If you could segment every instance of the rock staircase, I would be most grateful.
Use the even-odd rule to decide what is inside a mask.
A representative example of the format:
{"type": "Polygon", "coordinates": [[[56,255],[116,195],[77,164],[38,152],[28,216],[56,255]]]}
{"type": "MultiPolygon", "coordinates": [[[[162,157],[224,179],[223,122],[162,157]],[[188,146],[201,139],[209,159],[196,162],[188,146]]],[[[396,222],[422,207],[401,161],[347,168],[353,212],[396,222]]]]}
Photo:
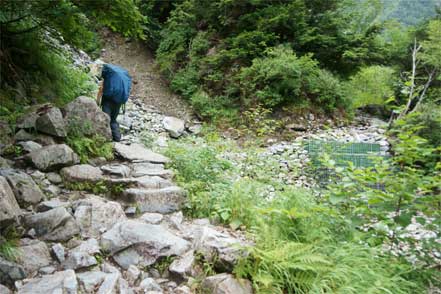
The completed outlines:
{"type": "MultiPolygon", "coordinates": [[[[63,126],[57,111],[49,111],[56,113],[55,122],[50,114],[44,118],[48,129],[58,127],[54,140],[46,140],[44,146],[31,140],[43,134],[26,135],[26,142],[35,142],[24,156],[12,156],[10,161],[0,157],[0,233],[5,234],[13,228],[17,239],[15,258],[8,260],[0,255],[0,293],[38,294],[57,293],[142,293],[156,294],[165,293],[184,294],[202,290],[208,293],[252,293],[250,281],[236,279],[230,274],[236,261],[246,254],[242,248],[250,244],[241,233],[210,224],[209,219],[185,219],[181,210],[186,200],[186,192],[172,182],[173,172],[165,167],[169,159],[136,143],[114,143],[115,161],[94,160],[86,164],[79,164],[78,156],[60,138],[63,126]],[[207,277],[204,270],[208,265],[215,274],[207,277]]],[[[90,101],[83,97],[72,102],[82,107],[90,108],[90,101]]],[[[85,112],[92,119],[91,113],[98,112],[95,104],[94,109],[85,112]]]]}

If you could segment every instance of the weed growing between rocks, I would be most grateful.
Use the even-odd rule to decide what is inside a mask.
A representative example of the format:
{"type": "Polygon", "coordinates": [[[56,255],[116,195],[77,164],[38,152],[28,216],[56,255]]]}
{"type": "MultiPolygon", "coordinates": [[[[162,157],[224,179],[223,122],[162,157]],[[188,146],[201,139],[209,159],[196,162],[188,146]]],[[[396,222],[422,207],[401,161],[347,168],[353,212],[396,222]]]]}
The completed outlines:
{"type": "Polygon", "coordinates": [[[81,163],[87,163],[89,159],[97,157],[103,157],[107,160],[112,160],[114,156],[113,151],[112,143],[109,142],[104,138],[98,135],[91,138],[85,137],[68,137],[67,144],[79,155],[81,163]]]}

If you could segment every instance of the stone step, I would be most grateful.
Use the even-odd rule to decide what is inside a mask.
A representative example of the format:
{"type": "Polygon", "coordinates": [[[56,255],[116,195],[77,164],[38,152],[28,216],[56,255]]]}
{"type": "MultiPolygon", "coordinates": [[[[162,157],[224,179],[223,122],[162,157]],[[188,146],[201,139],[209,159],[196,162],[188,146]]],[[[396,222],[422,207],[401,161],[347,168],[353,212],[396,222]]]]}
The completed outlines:
{"type": "Polygon", "coordinates": [[[120,184],[125,185],[132,188],[157,189],[160,189],[173,186],[174,184],[170,181],[165,179],[158,176],[142,176],[144,177],[140,177],[122,178],[108,179],[108,182],[112,185],[116,185],[120,184]]]}
{"type": "Polygon", "coordinates": [[[126,201],[132,202],[136,203],[140,212],[146,212],[169,213],[180,210],[185,200],[186,194],[184,190],[180,188],[175,186],[158,189],[149,189],[131,188],[127,189],[122,193],[126,201]]]}

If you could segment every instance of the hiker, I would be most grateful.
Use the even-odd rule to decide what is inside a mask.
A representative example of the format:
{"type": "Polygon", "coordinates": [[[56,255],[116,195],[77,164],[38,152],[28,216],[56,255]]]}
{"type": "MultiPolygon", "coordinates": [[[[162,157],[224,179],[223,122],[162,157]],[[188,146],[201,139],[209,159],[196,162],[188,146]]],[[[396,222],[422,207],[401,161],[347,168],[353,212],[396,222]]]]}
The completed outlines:
{"type": "Polygon", "coordinates": [[[126,69],[112,64],[103,64],[101,74],[103,81],[99,90],[97,102],[101,96],[101,106],[103,111],[110,116],[110,125],[113,141],[119,142],[121,139],[121,135],[118,122],[117,121],[117,117],[120,112],[121,107],[123,106],[125,112],[125,103],[127,102],[131,88],[131,78],[126,69]]]}

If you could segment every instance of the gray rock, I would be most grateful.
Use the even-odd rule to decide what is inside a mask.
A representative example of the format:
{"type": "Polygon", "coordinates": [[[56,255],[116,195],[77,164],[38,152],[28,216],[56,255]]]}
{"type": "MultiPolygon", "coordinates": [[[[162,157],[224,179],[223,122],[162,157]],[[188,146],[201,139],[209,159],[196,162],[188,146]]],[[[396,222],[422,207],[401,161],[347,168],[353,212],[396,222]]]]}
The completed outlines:
{"type": "Polygon", "coordinates": [[[137,211],[136,207],[132,206],[128,207],[125,210],[125,214],[128,216],[134,216],[136,213],[136,209],[137,211]]]}
{"type": "Polygon", "coordinates": [[[104,231],[108,230],[116,223],[127,219],[123,210],[120,204],[116,202],[106,200],[98,196],[88,195],[86,199],[79,200],[74,203],[75,213],[74,215],[80,227],[82,237],[98,237],[104,231]]]}
{"type": "Polygon", "coordinates": [[[45,174],[38,170],[34,172],[29,175],[35,180],[39,180],[40,181],[44,180],[45,176],[45,174]]]}
{"type": "Polygon", "coordinates": [[[186,278],[193,275],[192,274],[193,264],[195,260],[194,252],[195,251],[191,250],[186,253],[173,261],[169,267],[169,271],[174,274],[178,275],[181,278],[186,278]]]}
{"type": "Polygon", "coordinates": [[[159,189],[160,189],[173,186],[173,183],[170,181],[162,178],[158,176],[143,176],[145,177],[134,178],[136,179],[135,183],[138,188],[159,189]]]}
{"type": "Polygon", "coordinates": [[[13,292],[5,286],[0,284],[0,293],[5,294],[13,294],[13,292]]]}
{"type": "Polygon", "coordinates": [[[34,140],[35,136],[34,135],[29,133],[22,129],[15,134],[14,138],[16,142],[25,141],[27,141],[34,140]]]}
{"type": "Polygon", "coordinates": [[[228,271],[231,270],[238,260],[247,253],[239,248],[248,245],[241,241],[226,233],[217,231],[212,227],[204,226],[197,228],[195,233],[194,248],[197,252],[201,253],[207,261],[215,261],[217,267],[228,271]]]}
{"type": "Polygon", "coordinates": [[[157,291],[162,292],[162,289],[156,281],[152,278],[146,278],[141,281],[139,287],[141,289],[145,292],[144,293],[148,291],[157,291]]]}
{"type": "Polygon", "coordinates": [[[11,167],[9,161],[0,156],[0,168],[9,168],[11,167]]]}
{"type": "Polygon", "coordinates": [[[5,177],[13,191],[16,199],[19,204],[26,206],[30,204],[35,204],[42,200],[44,197],[43,193],[30,176],[23,172],[10,169],[4,169],[0,171],[0,175],[5,177]]]}
{"type": "Polygon", "coordinates": [[[45,266],[47,267],[43,267],[39,269],[39,273],[43,275],[47,275],[52,274],[56,271],[56,268],[52,266],[45,266]]]}
{"type": "Polygon", "coordinates": [[[296,131],[305,132],[307,131],[307,127],[301,124],[297,124],[293,123],[294,124],[289,124],[285,126],[286,128],[287,129],[296,131]]]}
{"type": "Polygon", "coordinates": [[[101,166],[101,170],[105,173],[107,174],[114,175],[126,178],[130,176],[131,170],[129,167],[123,164],[109,164],[107,165],[101,166]]]}
{"type": "Polygon", "coordinates": [[[21,213],[21,211],[12,190],[9,185],[7,181],[4,177],[0,176],[0,229],[3,225],[7,225],[17,220],[17,218],[21,213]]]}
{"type": "Polygon", "coordinates": [[[78,285],[75,273],[72,269],[64,271],[57,272],[51,275],[46,275],[40,278],[35,278],[28,281],[23,286],[18,288],[17,291],[18,294],[42,294],[55,293],[60,294],[64,293],[69,294],[74,294],[78,293],[78,285]]]}
{"type": "Polygon", "coordinates": [[[132,174],[133,177],[152,176],[158,176],[167,179],[169,179],[173,177],[173,171],[164,169],[164,165],[162,164],[155,164],[147,162],[141,162],[139,163],[133,163],[132,166],[133,171],[132,174]]]}
{"type": "Polygon", "coordinates": [[[43,191],[47,194],[51,196],[49,197],[54,197],[59,195],[60,193],[60,188],[57,186],[53,185],[49,185],[49,186],[43,188],[43,191]]]}
{"type": "Polygon", "coordinates": [[[35,129],[36,127],[36,121],[40,115],[37,113],[39,108],[47,107],[49,105],[47,104],[38,104],[40,105],[35,105],[28,108],[23,115],[18,118],[17,121],[16,127],[20,129],[35,129]]]}
{"type": "Polygon", "coordinates": [[[136,266],[132,265],[130,265],[127,270],[126,273],[126,278],[130,285],[135,285],[136,281],[137,281],[141,274],[141,272],[136,266]]]}
{"type": "Polygon", "coordinates": [[[74,269],[74,270],[91,266],[97,264],[97,260],[93,255],[100,252],[100,248],[96,239],[91,238],[86,241],[84,241],[78,246],[69,251],[68,255],[66,259],[63,263],[63,267],[66,269],[74,269]]]}
{"type": "Polygon", "coordinates": [[[109,273],[111,274],[106,274],[106,275],[103,282],[100,287],[96,293],[98,294],[117,293],[118,293],[117,290],[119,286],[119,281],[121,277],[122,276],[118,273],[109,273]]]}
{"type": "Polygon", "coordinates": [[[120,254],[126,250],[130,250],[138,255],[139,260],[138,263],[142,266],[147,266],[152,264],[160,257],[180,255],[189,249],[189,243],[183,239],[173,234],[165,228],[161,226],[148,224],[139,221],[131,220],[127,220],[117,224],[110,230],[102,235],[101,240],[101,247],[109,252],[113,255],[120,254]]]}
{"type": "Polygon", "coordinates": [[[89,182],[94,183],[103,180],[103,176],[102,172],[99,168],[86,164],[79,164],[81,165],[76,165],[68,167],[61,169],[60,173],[63,179],[69,182],[89,182]]]}
{"type": "Polygon", "coordinates": [[[55,257],[60,263],[64,262],[65,258],[65,250],[62,244],[58,243],[57,243],[53,245],[51,249],[52,249],[52,252],[55,257]]]}
{"type": "Polygon", "coordinates": [[[184,190],[178,187],[169,187],[165,188],[153,190],[147,189],[132,188],[126,189],[123,193],[124,196],[128,201],[137,203],[138,207],[141,212],[149,212],[168,213],[180,210],[185,200],[185,196],[186,194],[184,190]]]}
{"type": "Polygon", "coordinates": [[[144,161],[154,163],[165,163],[170,162],[168,158],[162,155],[155,153],[152,151],[147,149],[142,145],[137,143],[129,145],[125,145],[121,143],[115,143],[114,146],[115,152],[121,157],[127,160],[134,161],[144,161]]]}
{"type": "Polygon", "coordinates": [[[140,220],[142,220],[148,223],[153,224],[159,224],[163,219],[163,215],[158,213],[144,213],[140,218],[140,220]]]}
{"type": "Polygon", "coordinates": [[[34,228],[37,235],[44,240],[53,241],[64,241],[68,240],[75,235],[79,233],[79,227],[75,220],[67,211],[64,207],[58,207],[48,211],[31,215],[24,217],[24,225],[28,228],[34,228]]]}
{"type": "Polygon", "coordinates": [[[21,146],[24,151],[29,153],[30,152],[37,150],[43,147],[39,144],[35,142],[31,141],[21,141],[23,142],[19,142],[17,145],[21,146]]]}
{"type": "Polygon", "coordinates": [[[196,135],[200,133],[202,130],[202,125],[200,124],[195,124],[191,126],[188,129],[191,133],[196,135]]]}
{"type": "Polygon", "coordinates": [[[80,96],[73,101],[66,105],[65,110],[65,118],[69,127],[73,127],[80,128],[86,136],[99,135],[111,141],[111,133],[109,125],[110,124],[110,120],[109,116],[102,111],[97,105],[95,100],[84,96],[80,96]]]}
{"type": "Polygon", "coordinates": [[[70,147],[64,144],[58,144],[46,146],[38,150],[31,152],[29,156],[30,156],[32,162],[39,170],[46,171],[52,170],[76,164],[79,162],[79,158],[70,147]]]}
{"type": "Polygon", "coordinates": [[[188,286],[184,285],[183,285],[181,286],[180,286],[174,289],[173,294],[192,294],[191,291],[191,290],[188,286]]]}
{"type": "Polygon", "coordinates": [[[11,262],[4,259],[0,256],[0,283],[2,283],[8,285],[13,285],[14,281],[24,279],[26,276],[24,268],[20,265],[14,262],[11,262]]]}
{"type": "Polygon", "coordinates": [[[17,262],[22,265],[27,275],[29,275],[37,271],[41,268],[47,266],[51,263],[51,259],[48,247],[47,247],[46,243],[36,240],[25,239],[21,240],[21,244],[18,248],[20,254],[18,255],[17,262]]]}
{"type": "Polygon", "coordinates": [[[36,210],[38,212],[43,212],[59,207],[68,207],[69,205],[69,203],[61,200],[58,198],[52,198],[52,199],[45,201],[41,202],[37,205],[36,210]]]}
{"type": "Polygon", "coordinates": [[[176,138],[180,137],[184,132],[185,128],[185,122],[182,120],[175,117],[166,116],[163,120],[163,125],[164,129],[168,131],[171,137],[176,138]]]}
{"type": "Polygon", "coordinates": [[[67,134],[66,129],[66,125],[61,112],[59,108],[55,107],[51,107],[49,110],[36,119],[36,129],[40,132],[58,137],[66,137],[67,134]]]}
{"type": "Polygon", "coordinates": [[[58,173],[52,172],[50,172],[46,174],[46,178],[52,183],[54,184],[58,184],[62,183],[62,179],[60,175],[58,173]]]}
{"type": "Polygon", "coordinates": [[[244,279],[236,280],[232,275],[223,273],[205,278],[202,284],[202,288],[209,290],[213,294],[252,294],[253,292],[252,287],[250,281],[244,279]]]}
{"type": "Polygon", "coordinates": [[[106,277],[107,274],[99,271],[90,271],[88,272],[78,273],[77,276],[79,283],[81,291],[85,293],[94,293],[97,288],[101,285],[106,277]]]}
{"type": "Polygon", "coordinates": [[[56,144],[56,142],[54,138],[48,135],[40,134],[38,134],[34,136],[33,140],[38,143],[44,146],[47,146],[56,144]]]}

